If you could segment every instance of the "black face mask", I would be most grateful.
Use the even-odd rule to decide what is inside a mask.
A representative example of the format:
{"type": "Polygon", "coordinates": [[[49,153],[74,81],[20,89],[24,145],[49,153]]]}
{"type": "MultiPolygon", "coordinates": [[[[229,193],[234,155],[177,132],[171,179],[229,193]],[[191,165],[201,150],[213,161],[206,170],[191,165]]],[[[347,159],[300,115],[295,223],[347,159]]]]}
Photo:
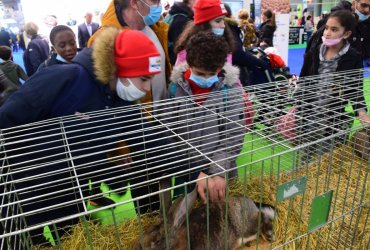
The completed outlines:
{"type": "Polygon", "coordinates": [[[120,0],[114,0],[115,12],[117,18],[121,26],[127,26],[127,25],[123,18],[121,14],[122,13],[122,9],[120,4],[119,1],[120,0]]]}

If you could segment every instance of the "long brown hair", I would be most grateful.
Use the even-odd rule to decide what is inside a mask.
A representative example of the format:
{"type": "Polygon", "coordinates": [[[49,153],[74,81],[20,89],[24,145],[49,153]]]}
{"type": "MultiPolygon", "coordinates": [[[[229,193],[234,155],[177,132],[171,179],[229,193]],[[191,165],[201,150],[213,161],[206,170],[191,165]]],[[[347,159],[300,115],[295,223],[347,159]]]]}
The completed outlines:
{"type": "Polygon", "coordinates": [[[263,14],[265,16],[268,18],[268,23],[272,26],[276,27],[275,14],[269,9],[268,9],[264,11],[263,14]]]}
{"type": "MultiPolygon", "coordinates": [[[[200,24],[195,25],[193,21],[189,21],[191,22],[188,22],[176,43],[175,49],[174,50],[176,54],[185,49],[187,41],[194,35],[198,33],[199,32],[204,32],[208,31],[211,32],[212,28],[208,21],[200,24]]],[[[235,45],[235,41],[233,35],[230,30],[230,29],[225,21],[225,29],[223,37],[225,38],[229,46],[230,52],[234,51],[235,45]]]]}

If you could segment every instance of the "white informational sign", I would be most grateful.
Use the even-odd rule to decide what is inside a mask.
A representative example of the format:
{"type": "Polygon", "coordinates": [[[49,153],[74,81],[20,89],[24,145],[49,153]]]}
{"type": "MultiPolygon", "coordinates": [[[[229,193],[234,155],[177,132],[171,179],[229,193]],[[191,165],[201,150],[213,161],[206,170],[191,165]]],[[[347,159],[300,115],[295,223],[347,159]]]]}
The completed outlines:
{"type": "Polygon", "coordinates": [[[277,28],[274,34],[273,42],[274,46],[278,51],[280,56],[281,56],[287,66],[288,62],[288,58],[289,40],[289,28],[290,14],[277,14],[276,17],[276,24],[277,28]]]}
{"type": "Polygon", "coordinates": [[[262,0],[256,0],[254,1],[255,17],[255,23],[256,25],[260,25],[262,23],[261,19],[262,13],[261,6],[262,8],[261,1],[262,0]]]}

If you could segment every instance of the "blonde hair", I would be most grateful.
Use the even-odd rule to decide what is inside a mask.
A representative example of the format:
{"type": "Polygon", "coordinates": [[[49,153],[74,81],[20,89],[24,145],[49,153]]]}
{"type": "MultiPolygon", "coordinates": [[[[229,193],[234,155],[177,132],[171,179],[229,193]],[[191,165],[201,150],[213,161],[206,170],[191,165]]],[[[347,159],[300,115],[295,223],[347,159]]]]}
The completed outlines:
{"type": "Polygon", "coordinates": [[[29,22],[25,24],[24,29],[26,33],[27,34],[31,36],[34,36],[38,34],[38,30],[39,30],[38,26],[34,23],[33,22],[29,22]]]}
{"type": "Polygon", "coordinates": [[[249,18],[249,14],[247,10],[243,9],[239,10],[238,14],[238,18],[241,19],[248,20],[249,18]]]}

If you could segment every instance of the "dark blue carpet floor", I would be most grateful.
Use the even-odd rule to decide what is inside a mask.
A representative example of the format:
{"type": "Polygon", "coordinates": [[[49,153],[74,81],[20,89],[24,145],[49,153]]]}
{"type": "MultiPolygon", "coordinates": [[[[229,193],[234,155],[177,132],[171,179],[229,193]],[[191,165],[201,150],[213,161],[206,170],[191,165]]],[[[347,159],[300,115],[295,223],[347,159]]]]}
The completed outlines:
{"type": "Polygon", "coordinates": [[[303,48],[290,48],[288,53],[288,65],[290,68],[290,70],[291,74],[295,73],[293,74],[299,75],[300,72],[303,65],[304,53],[305,49],[303,48]]]}

